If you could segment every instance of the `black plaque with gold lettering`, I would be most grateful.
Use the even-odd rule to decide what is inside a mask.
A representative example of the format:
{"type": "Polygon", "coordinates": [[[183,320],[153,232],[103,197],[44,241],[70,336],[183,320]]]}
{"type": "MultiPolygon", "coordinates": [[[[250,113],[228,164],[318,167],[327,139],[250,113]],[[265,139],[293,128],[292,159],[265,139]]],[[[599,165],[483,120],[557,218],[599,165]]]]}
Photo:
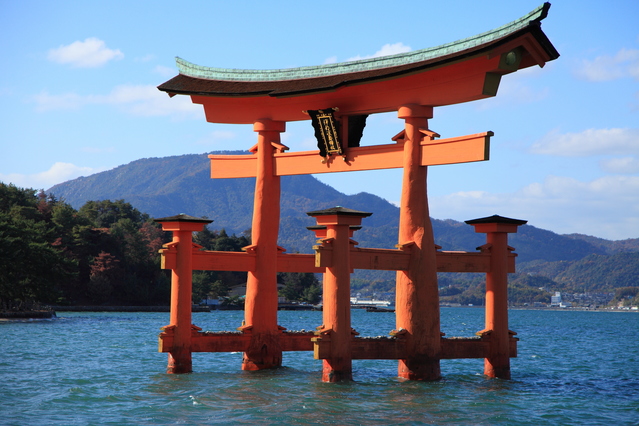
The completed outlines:
{"type": "Polygon", "coordinates": [[[311,119],[321,156],[326,157],[334,154],[338,155],[342,155],[342,148],[339,133],[339,124],[334,117],[334,108],[319,110],[309,110],[307,111],[311,119]]]}

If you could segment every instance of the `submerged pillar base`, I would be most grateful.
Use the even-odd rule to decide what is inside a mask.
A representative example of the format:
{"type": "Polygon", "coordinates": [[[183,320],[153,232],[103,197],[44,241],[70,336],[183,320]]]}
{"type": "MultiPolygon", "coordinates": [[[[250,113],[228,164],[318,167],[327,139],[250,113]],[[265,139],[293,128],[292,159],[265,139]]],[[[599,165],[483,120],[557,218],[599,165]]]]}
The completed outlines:
{"type": "Polygon", "coordinates": [[[191,352],[187,350],[182,351],[173,351],[169,353],[168,357],[167,374],[183,374],[192,372],[192,359],[191,352]]]}
{"type": "Polygon", "coordinates": [[[441,379],[440,359],[418,359],[414,358],[412,359],[403,359],[398,361],[398,375],[401,379],[424,381],[436,381],[441,379]]]}
{"type": "Polygon", "coordinates": [[[333,383],[353,380],[352,375],[352,363],[350,359],[334,360],[323,359],[322,382],[329,382],[333,383]]]}
{"type": "Polygon", "coordinates": [[[499,356],[501,357],[489,358],[485,358],[484,363],[484,374],[489,377],[493,378],[497,378],[509,380],[511,377],[510,360],[508,356],[506,357],[499,356]]]}
{"type": "Polygon", "coordinates": [[[248,349],[244,352],[242,364],[242,370],[247,371],[256,371],[281,367],[282,363],[282,350],[279,338],[279,334],[267,333],[252,333],[251,340],[248,349]]]}

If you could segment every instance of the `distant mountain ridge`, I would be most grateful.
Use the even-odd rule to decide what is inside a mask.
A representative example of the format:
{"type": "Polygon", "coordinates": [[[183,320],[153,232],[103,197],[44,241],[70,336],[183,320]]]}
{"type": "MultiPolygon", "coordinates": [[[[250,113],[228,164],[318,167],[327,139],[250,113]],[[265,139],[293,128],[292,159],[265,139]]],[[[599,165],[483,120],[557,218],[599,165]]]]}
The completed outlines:
{"type": "MultiPolygon", "coordinates": [[[[144,158],[113,169],[53,186],[47,192],[63,199],[77,209],[90,200],[123,199],[151,217],[160,217],[183,213],[200,217],[205,216],[213,220],[212,229],[224,229],[230,234],[239,234],[251,228],[255,179],[251,178],[233,179],[210,179],[208,153],[156,158],[144,158]]],[[[364,247],[393,248],[397,242],[399,208],[379,197],[365,192],[352,195],[344,194],[308,175],[281,177],[281,196],[280,243],[289,252],[310,252],[315,241],[314,234],[305,228],[314,224],[314,220],[305,214],[309,211],[340,206],[374,213],[371,217],[364,219],[362,229],[353,237],[364,247]]],[[[509,244],[517,249],[519,269],[525,270],[528,263],[535,266],[533,270],[544,270],[538,265],[548,262],[563,264],[560,273],[572,263],[593,255],[606,257],[624,253],[639,252],[639,239],[612,241],[578,234],[562,235],[525,224],[516,234],[509,235],[509,244]]],[[[472,250],[485,243],[485,236],[474,232],[473,227],[457,221],[432,219],[436,243],[446,250],[472,250]]],[[[247,152],[229,151],[220,153],[239,155],[247,152]]]]}

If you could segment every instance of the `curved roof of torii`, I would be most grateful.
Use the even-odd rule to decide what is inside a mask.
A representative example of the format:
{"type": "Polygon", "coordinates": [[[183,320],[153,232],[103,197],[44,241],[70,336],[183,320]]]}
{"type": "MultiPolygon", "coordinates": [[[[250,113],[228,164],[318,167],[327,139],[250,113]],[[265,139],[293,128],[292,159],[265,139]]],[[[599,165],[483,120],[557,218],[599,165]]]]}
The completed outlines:
{"type": "Polygon", "coordinates": [[[547,15],[550,4],[546,3],[517,20],[491,31],[441,46],[389,56],[327,65],[273,70],[249,70],[202,67],[177,58],[177,63],[180,74],[157,87],[172,96],[176,94],[190,95],[195,103],[204,104],[207,121],[221,123],[252,123],[261,119],[284,121],[308,120],[305,110],[338,107],[341,115],[363,114],[393,111],[406,104],[441,106],[470,101],[496,95],[501,76],[534,65],[540,66],[560,56],[541,29],[541,22],[547,15]]]}

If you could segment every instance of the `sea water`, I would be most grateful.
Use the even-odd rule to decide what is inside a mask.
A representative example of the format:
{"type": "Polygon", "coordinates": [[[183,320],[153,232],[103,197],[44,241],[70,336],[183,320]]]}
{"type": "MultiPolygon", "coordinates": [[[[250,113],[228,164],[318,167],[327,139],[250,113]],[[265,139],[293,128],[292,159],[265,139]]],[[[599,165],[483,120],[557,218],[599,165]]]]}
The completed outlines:
{"type": "MultiPolygon", "coordinates": [[[[168,324],[168,313],[82,313],[58,312],[58,319],[0,322],[0,425],[196,425],[229,424],[273,425],[283,424],[392,425],[446,424],[459,425],[639,425],[639,312],[510,310],[510,328],[519,334],[518,357],[511,359],[512,380],[490,379],[482,375],[483,360],[442,360],[442,380],[435,382],[404,381],[397,378],[397,361],[354,360],[353,383],[321,383],[321,361],[314,360],[311,352],[284,353],[284,367],[270,371],[250,372],[240,371],[241,353],[193,353],[193,374],[166,375],[167,354],[157,353],[157,335],[161,326],[168,324]]],[[[472,336],[484,327],[482,308],[441,308],[442,330],[448,336],[472,336]]],[[[385,335],[395,327],[394,313],[372,313],[357,309],[352,311],[353,326],[363,336],[385,335]]],[[[242,323],[243,311],[216,311],[193,314],[193,323],[207,331],[235,330],[242,323]]],[[[279,311],[279,324],[290,330],[312,330],[322,323],[321,312],[279,311]]]]}

